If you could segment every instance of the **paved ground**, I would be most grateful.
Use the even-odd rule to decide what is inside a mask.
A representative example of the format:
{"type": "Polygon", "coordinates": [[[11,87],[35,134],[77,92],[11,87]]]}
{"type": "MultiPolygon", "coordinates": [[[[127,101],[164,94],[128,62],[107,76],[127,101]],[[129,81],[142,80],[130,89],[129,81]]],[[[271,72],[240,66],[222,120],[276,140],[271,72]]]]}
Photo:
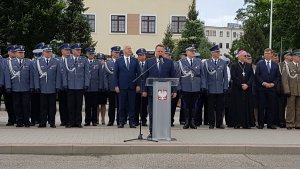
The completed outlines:
{"type": "Polygon", "coordinates": [[[66,169],[118,169],[167,169],[178,168],[199,169],[203,168],[208,169],[282,169],[299,169],[300,163],[300,155],[238,155],[224,154],[220,155],[198,154],[145,154],[141,155],[121,155],[99,156],[60,156],[28,155],[0,155],[0,159],[1,169],[10,169],[14,168],[27,169],[51,169],[55,168],[66,169]]]}
{"type": "MultiPolygon", "coordinates": [[[[245,154],[249,153],[258,154],[300,154],[300,130],[292,130],[280,129],[274,130],[266,129],[262,130],[254,129],[215,129],[211,130],[206,126],[202,126],[196,130],[189,129],[184,131],[178,123],[178,114],[177,112],[175,127],[172,128],[172,136],[176,141],[161,141],[157,143],[142,141],[137,141],[125,143],[123,141],[127,139],[137,138],[140,129],[130,129],[127,124],[124,129],[118,129],[116,125],[112,127],[108,127],[105,125],[100,125],[96,127],[85,127],[80,129],[76,128],[67,129],[63,127],[59,127],[59,116],[57,115],[58,128],[54,129],[48,127],[43,129],[35,127],[25,128],[7,127],[5,126],[7,119],[6,112],[0,110],[0,154],[10,153],[49,154],[113,154],[156,153],[231,153],[245,154]]],[[[142,131],[145,139],[148,134],[148,128],[143,126],[142,131]]]]}

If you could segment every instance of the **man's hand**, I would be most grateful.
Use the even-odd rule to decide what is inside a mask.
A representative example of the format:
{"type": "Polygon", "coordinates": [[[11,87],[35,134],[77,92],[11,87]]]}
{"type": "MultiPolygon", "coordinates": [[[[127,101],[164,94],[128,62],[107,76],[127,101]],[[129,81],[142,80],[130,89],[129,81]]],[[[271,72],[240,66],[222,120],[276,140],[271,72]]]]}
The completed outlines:
{"type": "Polygon", "coordinates": [[[142,92],[142,97],[147,97],[147,92],[142,92]]]}
{"type": "Polygon", "coordinates": [[[242,84],[242,88],[243,90],[247,90],[249,86],[246,84],[242,84]]]}
{"type": "Polygon", "coordinates": [[[141,89],[140,86],[136,86],[136,92],[139,93],[141,89]]]}
{"type": "Polygon", "coordinates": [[[178,93],[172,93],[172,98],[176,98],[177,94],[178,93]]]}
{"type": "Polygon", "coordinates": [[[115,87],[115,91],[118,95],[120,92],[120,91],[119,87],[115,87]]]}

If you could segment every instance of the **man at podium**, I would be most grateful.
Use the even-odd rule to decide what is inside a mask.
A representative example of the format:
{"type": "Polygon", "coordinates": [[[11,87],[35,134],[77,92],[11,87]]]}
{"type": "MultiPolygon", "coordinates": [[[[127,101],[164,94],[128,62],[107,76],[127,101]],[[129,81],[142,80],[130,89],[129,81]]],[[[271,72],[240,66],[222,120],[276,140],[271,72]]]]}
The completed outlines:
{"type": "MultiPolygon", "coordinates": [[[[149,71],[145,73],[143,77],[143,78],[145,82],[147,78],[176,78],[176,71],[175,71],[173,62],[171,59],[163,58],[165,54],[165,49],[164,45],[160,44],[158,44],[155,48],[155,57],[146,60],[145,65],[143,70],[146,71],[149,69],[149,71]]],[[[153,91],[152,87],[146,87],[144,82],[144,84],[142,88],[143,93],[142,94],[143,97],[148,97],[148,101],[149,119],[150,120],[149,131],[150,133],[147,138],[150,139],[152,138],[152,128],[153,120],[152,122],[153,112],[153,91]]],[[[172,86],[172,97],[175,98],[177,94],[176,92],[176,88],[172,86]]]]}

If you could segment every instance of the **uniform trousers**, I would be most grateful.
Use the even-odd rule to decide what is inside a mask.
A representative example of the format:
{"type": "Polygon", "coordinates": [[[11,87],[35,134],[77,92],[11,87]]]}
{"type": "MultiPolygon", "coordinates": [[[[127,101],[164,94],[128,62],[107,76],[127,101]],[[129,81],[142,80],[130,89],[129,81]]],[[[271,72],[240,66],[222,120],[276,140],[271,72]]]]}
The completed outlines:
{"type": "Polygon", "coordinates": [[[41,115],[40,113],[41,124],[44,125],[48,122],[51,125],[55,125],[56,106],[56,93],[50,94],[42,94],[41,92],[40,97],[40,109],[41,115]]]}
{"type": "Polygon", "coordinates": [[[16,118],[17,124],[23,124],[28,125],[30,124],[29,120],[30,114],[30,92],[12,92],[12,99],[13,103],[14,111],[16,118]]]}

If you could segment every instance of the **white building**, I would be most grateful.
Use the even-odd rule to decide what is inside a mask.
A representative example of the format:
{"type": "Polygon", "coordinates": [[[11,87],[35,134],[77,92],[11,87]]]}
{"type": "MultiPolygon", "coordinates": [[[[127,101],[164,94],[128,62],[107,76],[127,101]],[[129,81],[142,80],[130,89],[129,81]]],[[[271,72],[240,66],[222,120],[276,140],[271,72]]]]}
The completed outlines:
{"type": "Polygon", "coordinates": [[[234,40],[239,39],[242,35],[243,37],[244,32],[241,25],[232,23],[228,23],[226,27],[207,26],[205,26],[205,34],[209,41],[214,44],[219,45],[219,47],[222,55],[223,54],[228,54],[234,40]]]}

